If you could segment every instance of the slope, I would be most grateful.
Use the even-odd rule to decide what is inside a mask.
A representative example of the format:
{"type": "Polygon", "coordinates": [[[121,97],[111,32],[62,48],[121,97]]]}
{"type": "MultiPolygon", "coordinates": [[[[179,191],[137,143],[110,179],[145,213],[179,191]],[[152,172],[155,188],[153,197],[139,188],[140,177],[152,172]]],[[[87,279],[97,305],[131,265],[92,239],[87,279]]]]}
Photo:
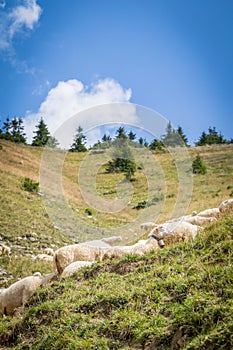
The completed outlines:
{"type": "Polygon", "coordinates": [[[233,323],[232,319],[233,309],[232,271],[233,255],[233,215],[224,217],[216,223],[209,226],[195,242],[184,243],[138,258],[129,256],[119,261],[112,261],[108,263],[98,263],[81,271],[68,280],[55,282],[36,293],[28,303],[24,311],[20,310],[15,318],[5,317],[0,326],[0,339],[1,349],[81,349],[120,349],[124,350],[137,349],[183,349],[187,350],[208,349],[231,349],[233,345],[233,323]]]}

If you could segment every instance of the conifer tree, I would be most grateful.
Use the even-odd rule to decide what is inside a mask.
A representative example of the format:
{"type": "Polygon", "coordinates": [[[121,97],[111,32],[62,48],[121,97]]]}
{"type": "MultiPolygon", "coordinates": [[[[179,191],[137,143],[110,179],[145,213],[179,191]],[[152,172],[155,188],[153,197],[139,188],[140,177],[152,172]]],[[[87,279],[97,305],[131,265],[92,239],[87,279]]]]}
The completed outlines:
{"type": "Polygon", "coordinates": [[[128,138],[126,134],[125,128],[123,127],[119,127],[117,131],[116,139],[120,139],[124,138],[122,139],[126,139],[128,138]]]}
{"type": "Polygon", "coordinates": [[[139,145],[142,146],[143,146],[144,141],[142,137],[140,137],[139,140],[139,145]]]}
{"type": "Polygon", "coordinates": [[[199,156],[201,155],[197,155],[195,159],[193,160],[192,165],[192,169],[194,174],[203,174],[203,176],[206,172],[206,166],[203,161],[201,157],[199,156]]]}
{"type": "Polygon", "coordinates": [[[164,146],[163,142],[156,139],[154,139],[149,146],[150,149],[156,151],[160,152],[164,151],[164,146]]]}
{"type": "Polygon", "coordinates": [[[184,133],[182,127],[180,126],[178,126],[177,131],[178,135],[180,136],[183,141],[185,146],[189,146],[188,141],[188,139],[184,133]]]}
{"type": "Polygon", "coordinates": [[[5,121],[4,123],[3,121],[3,129],[5,130],[4,135],[4,139],[9,140],[11,139],[11,135],[10,133],[11,127],[11,123],[9,117],[7,117],[5,121]]]}
{"type": "Polygon", "coordinates": [[[127,179],[130,180],[131,178],[134,174],[137,168],[132,152],[130,148],[130,141],[126,134],[124,127],[119,127],[116,133],[116,135],[115,139],[112,144],[113,146],[113,159],[108,162],[106,171],[110,173],[118,172],[122,172],[125,173],[127,179]]]}
{"type": "Polygon", "coordinates": [[[128,133],[128,137],[130,141],[134,141],[136,137],[136,134],[131,131],[128,133]]]}
{"type": "Polygon", "coordinates": [[[177,131],[173,128],[171,122],[168,122],[166,129],[166,133],[162,138],[162,142],[163,142],[165,146],[174,147],[182,144],[182,143],[179,136],[177,131]]]}
{"type": "Polygon", "coordinates": [[[71,146],[70,151],[73,152],[83,152],[87,151],[87,149],[85,145],[86,143],[86,137],[82,132],[83,130],[80,125],[77,130],[77,132],[75,136],[74,137],[73,144],[71,146]]]}
{"type": "Polygon", "coordinates": [[[14,118],[11,122],[12,128],[11,132],[12,140],[13,141],[17,143],[26,143],[26,134],[24,133],[24,129],[23,122],[22,118],[14,118]]]}
{"type": "Polygon", "coordinates": [[[42,147],[46,145],[47,143],[51,138],[51,136],[47,126],[43,119],[42,117],[36,127],[37,129],[35,132],[34,130],[35,136],[33,137],[32,146],[40,146],[42,147]]]}
{"type": "Polygon", "coordinates": [[[217,132],[215,127],[212,128],[210,127],[209,126],[208,133],[202,132],[201,136],[198,141],[197,143],[196,141],[196,146],[203,146],[207,144],[209,145],[216,144],[222,144],[227,142],[224,138],[222,134],[217,132]]]}

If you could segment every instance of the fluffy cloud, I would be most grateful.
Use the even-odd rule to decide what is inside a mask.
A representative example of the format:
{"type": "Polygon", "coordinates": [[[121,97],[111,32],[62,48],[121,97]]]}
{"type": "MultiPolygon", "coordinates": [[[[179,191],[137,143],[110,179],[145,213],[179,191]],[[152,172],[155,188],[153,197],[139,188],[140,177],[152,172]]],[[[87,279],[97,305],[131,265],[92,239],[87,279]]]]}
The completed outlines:
{"type": "Polygon", "coordinates": [[[28,29],[33,30],[35,25],[39,20],[42,11],[40,6],[36,3],[36,0],[27,0],[26,2],[25,0],[25,5],[21,5],[14,8],[13,9],[8,16],[9,20],[11,24],[9,28],[9,37],[11,38],[24,27],[28,29]]]}
{"type": "Polygon", "coordinates": [[[4,1],[0,5],[0,30],[1,34],[0,41],[0,50],[5,57],[12,65],[20,68],[27,71],[27,66],[25,62],[19,62],[16,58],[14,47],[13,43],[15,35],[19,33],[23,35],[33,30],[35,26],[39,21],[42,11],[41,7],[37,4],[36,0],[24,0],[22,5],[17,6],[8,11],[4,1]]]}
{"type": "MultiPolygon", "coordinates": [[[[36,125],[42,116],[52,135],[65,123],[69,123],[69,129],[74,133],[74,129],[81,125],[85,130],[93,127],[93,118],[95,118],[95,124],[102,125],[105,123],[111,123],[122,115],[122,122],[133,122],[135,118],[133,107],[122,107],[116,103],[125,103],[130,102],[131,94],[131,89],[124,89],[119,83],[112,79],[108,78],[93,83],[89,86],[85,86],[81,81],[74,79],[66,81],[61,81],[53,88],[49,92],[47,96],[40,106],[38,111],[35,113],[28,112],[24,120],[25,130],[28,137],[28,142],[30,142],[36,125]],[[90,108],[96,106],[94,116],[90,108]],[[110,104],[115,103],[114,108],[110,104]],[[126,111],[122,114],[122,108],[126,111]],[[71,118],[78,114],[76,118],[71,118]],[[104,108],[100,106],[105,105],[104,108]]],[[[97,129],[94,133],[98,133],[97,129]]]]}

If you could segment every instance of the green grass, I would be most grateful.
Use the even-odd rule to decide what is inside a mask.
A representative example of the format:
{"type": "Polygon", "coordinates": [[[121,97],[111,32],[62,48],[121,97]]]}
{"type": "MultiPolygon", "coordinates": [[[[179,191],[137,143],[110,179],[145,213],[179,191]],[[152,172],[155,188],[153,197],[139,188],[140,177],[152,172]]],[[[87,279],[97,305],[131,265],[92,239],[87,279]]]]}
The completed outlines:
{"type": "Polygon", "coordinates": [[[233,216],[228,216],[211,226],[194,242],[184,243],[132,260],[127,257],[119,261],[113,261],[106,263],[97,263],[91,267],[84,269],[68,280],[56,282],[37,292],[30,300],[24,310],[20,311],[15,318],[5,317],[0,326],[0,343],[4,348],[21,349],[186,349],[231,349],[233,345],[233,291],[232,287],[233,279],[232,269],[233,257],[233,216]]]}
{"type": "MultiPolygon", "coordinates": [[[[194,242],[167,247],[157,253],[147,255],[141,258],[128,256],[122,260],[96,264],[79,272],[76,276],[65,281],[54,282],[37,292],[30,300],[25,309],[18,309],[15,316],[0,319],[0,349],[7,349],[141,349],[233,349],[232,296],[232,241],[233,219],[229,216],[211,226],[194,242]]],[[[22,182],[26,177],[38,183],[40,161],[42,152],[41,148],[20,145],[0,140],[0,240],[12,248],[11,258],[0,256],[0,267],[8,272],[10,279],[0,276],[0,288],[6,287],[18,279],[39,271],[43,274],[51,272],[53,263],[32,261],[32,255],[42,252],[45,247],[59,247],[73,242],[73,240],[58,230],[50,220],[40,195],[22,190],[22,182]],[[33,233],[37,234],[38,239],[32,243],[28,238],[33,233]]],[[[187,213],[217,206],[224,200],[232,196],[233,145],[189,148],[192,160],[199,153],[207,167],[207,174],[193,176],[193,191],[187,213]]],[[[133,208],[140,202],[147,201],[147,182],[142,169],[136,172],[134,181],[130,183],[134,191],[131,202],[122,213],[109,214],[97,211],[83,200],[77,182],[77,174],[84,154],[68,153],[63,168],[63,186],[67,201],[80,218],[96,227],[116,227],[133,220],[139,213],[133,208]],[[88,217],[86,209],[92,210],[93,218],[88,217]]],[[[178,195],[178,188],[176,167],[169,153],[155,155],[163,171],[166,184],[166,193],[159,182],[157,198],[165,201],[158,221],[162,222],[168,219],[178,195]]],[[[101,167],[96,178],[97,193],[105,199],[116,199],[116,186],[123,178],[123,174],[106,174],[101,167]]]]}

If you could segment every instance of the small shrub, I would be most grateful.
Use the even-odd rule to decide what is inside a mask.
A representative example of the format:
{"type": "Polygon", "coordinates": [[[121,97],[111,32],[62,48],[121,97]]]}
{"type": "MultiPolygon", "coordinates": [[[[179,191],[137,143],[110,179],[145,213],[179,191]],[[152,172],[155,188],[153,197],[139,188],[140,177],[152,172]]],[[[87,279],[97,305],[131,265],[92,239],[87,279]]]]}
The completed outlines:
{"type": "Polygon", "coordinates": [[[27,177],[25,177],[22,183],[22,189],[26,191],[31,192],[37,193],[39,190],[39,182],[36,182],[31,179],[27,177]]]}
{"type": "Polygon", "coordinates": [[[203,161],[200,156],[201,155],[197,155],[195,159],[193,160],[192,165],[192,169],[194,174],[205,174],[206,172],[206,166],[203,162],[203,161]]]}
{"type": "Polygon", "coordinates": [[[86,208],[85,211],[85,213],[89,216],[93,216],[93,210],[90,208],[86,208]]]}
{"type": "Polygon", "coordinates": [[[146,207],[148,206],[146,205],[148,205],[146,201],[141,201],[143,202],[139,202],[135,207],[132,208],[134,209],[138,209],[136,210],[143,209],[146,207]]]}

